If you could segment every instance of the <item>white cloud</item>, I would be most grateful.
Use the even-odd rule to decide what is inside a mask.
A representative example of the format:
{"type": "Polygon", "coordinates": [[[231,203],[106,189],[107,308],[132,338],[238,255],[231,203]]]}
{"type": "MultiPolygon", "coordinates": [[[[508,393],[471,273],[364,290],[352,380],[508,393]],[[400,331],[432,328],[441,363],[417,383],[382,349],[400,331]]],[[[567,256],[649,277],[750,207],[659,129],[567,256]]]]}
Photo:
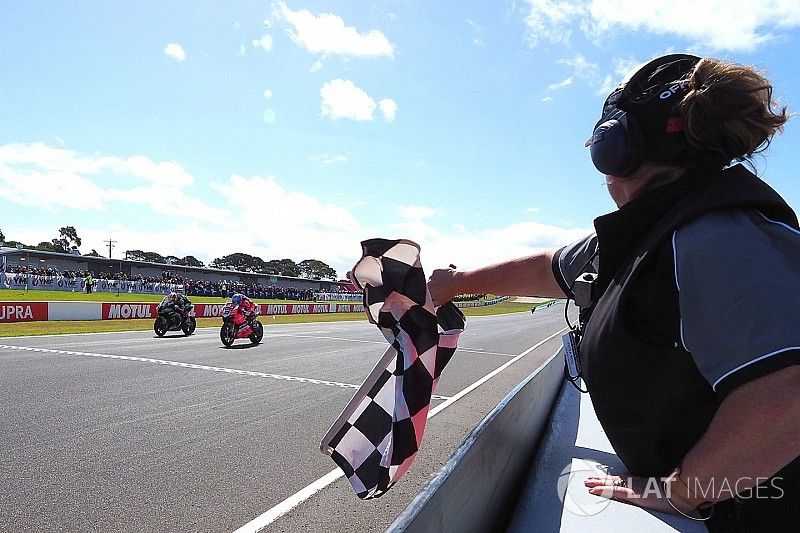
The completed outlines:
{"type": "Polygon", "coordinates": [[[187,195],[184,191],[194,185],[195,179],[178,162],[156,162],[142,155],[123,158],[107,156],[85,156],[68,149],[51,147],[42,143],[27,144],[10,144],[0,146],[0,196],[14,203],[50,210],[68,208],[83,211],[105,210],[107,205],[127,204],[147,207],[161,214],[174,216],[185,211],[188,219],[223,215],[224,211],[204,205],[196,199],[187,195]],[[20,182],[30,186],[19,187],[20,182]],[[113,183],[109,187],[103,183],[113,183]]]}
{"type": "Polygon", "coordinates": [[[554,100],[555,99],[551,96],[547,96],[540,99],[541,102],[549,102],[554,100]]]}
{"type": "Polygon", "coordinates": [[[340,206],[324,202],[303,192],[287,190],[273,176],[263,177],[259,176],[247,177],[234,175],[226,181],[213,185],[222,200],[232,205],[237,205],[243,220],[249,220],[251,230],[237,240],[235,245],[244,250],[255,250],[262,258],[289,257],[299,261],[310,258],[320,259],[334,267],[342,274],[351,267],[358,255],[358,241],[375,232],[364,228],[350,211],[340,206]],[[246,191],[248,197],[263,200],[258,202],[241,202],[242,191],[246,191]],[[264,202],[268,202],[269,210],[265,216],[264,202]]]}
{"type": "Polygon", "coordinates": [[[578,53],[577,55],[571,58],[559,58],[556,63],[570,67],[572,73],[569,79],[578,79],[595,89],[596,94],[603,96],[608,95],[625,76],[634,68],[643,62],[630,57],[618,57],[613,59],[613,73],[601,76],[599,66],[595,63],[588,61],[586,57],[578,53]]]}
{"type": "Polygon", "coordinates": [[[572,77],[568,77],[562,81],[557,83],[552,84],[548,86],[548,89],[553,90],[557,90],[568,86],[572,84],[573,80],[573,78],[572,77]]]}
{"type": "Polygon", "coordinates": [[[387,122],[393,122],[395,118],[397,109],[397,105],[395,101],[391,99],[386,98],[379,101],[378,105],[380,110],[384,117],[387,122]]]}
{"type": "Polygon", "coordinates": [[[570,24],[575,20],[585,16],[586,10],[585,6],[578,2],[570,0],[525,0],[529,4],[530,10],[524,20],[529,30],[527,39],[529,46],[534,47],[543,39],[556,43],[568,43],[571,35],[570,24]]]}
{"type": "Polygon", "coordinates": [[[418,221],[434,217],[439,212],[434,208],[423,206],[407,205],[409,206],[398,206],[396,209],[401,218],[407,221],[418,221]]]}
{"type": "MultiPolygon", "coordinates": [[[[41,216],[42,210],[62,216],[66,212],[110,211],[92,218],[96,223],[82,225],[78,228],[86,249],[95,248],[102,251],[100,243],[112,233],[122,249],[156,250],[164,254],[193,255],[207,262],[228,253],[243,251],[268,259],[290,257],[297,261],[310,258],[320,259],[343,273],[352,266],[359,253],[358,241],[376,234],[362,227],[351,212],[341,206],[323,202],[310,195],[284,188],[273,178],[232,176],[207,185],[200,185],[179,163],[154,161],[144,156],[122,157],[77,154],[73,151],[37,143],[0,145],[0,198],[10,203],[25,206],[33,217],[41,216]],[[122,225],[114,221],[113,210],[134,211],[143,219],[164,218],[164,229],[157,232],[122,225]],[[238,221],[247,221],[247,230],[242,232],[240,224],[231,220],[230,213],[235,207],[238,221]],[[212,205],[195,195],[204,190],[215,198],[212,205]],[[264,210],[264,204],[269,204],[268,214],[264,210]],[[243,196],[254,201],[242,201],[243,196]]],[[[31,242],[48,240],[53,236],[35,231],[3,226],[6,233],[31,242]]],[[[331,156],[332,160],[341,161],[344,156],[331,156]]]]}
{"type": "Polygon", "coordinates": [[[316,16],[309,11],[304,9],[293,11],[284,2],[280,1],[273,4],[273,16],[278,21],[285,21],[292,27],[286,30],[290,38],[294,43],[314,54],[367,57],[376,57],[385,56],[393,58],[394,54],[393,46],[386,36],[379,30],[371,30],[365,33],[359,33],[354,27],[346,26],[342,18],[331,13],[322,13],[316,16]]]}
{"type": "Polygon", "coordinates": [[[556,248],[565,245],[589,234],[593,228],[565,228],[532,222],[525,222],[498,228],[492,228],[478,231],[470,230],[461,225],[455,225],[447,231],[443,231],[441,227],[427,224],[422,220],[397,222],[393,225],[394,235],[411,239],[421,245],[423,265],[427,274],[436,268],[442,268],[452,263],[458,266],[461,270],[471,269],[501,261],[532,254],[538,250],[556,248]]]}
{"type": "Polygon", "coordinates": [[[270,35],[265,33],[260,39],[252,40],[251,44],[255,48],[260,48],[267,52],[271,51],[273,44],[273,39],[270,35]]]}
{"type": "Polygon", "coordinates": [[[535,46],[542,40],[558,43],[568,43],[573,30],[578,29],[591,38],[624,30],[671,36],[686,39],[693,45],[714,50],[750,51],[778,36],[781,31],[800,26],[800,3],[783,0],[764,0],[756,2],[721,0],[653,0],[646,2],[639,0],[526,0],[529,10],[525,18],[530,46],[535,46]]]}
{"type": "Polygon", "coordinates": [[[309,69],[309,73],[313,74],[317,72],[323,68],[323,62],[319,60],[316,60],[309,69]]]}
{"type": "Polygon", "coordinates": [[[183,48],[180,44],[176,43],[168,43],[165,47],[163,51],[165,55],[174,59],[179,62],[183,62],[186,58],[186,54],[183,48]]]}
{"type": "Polygon", "coordinates": [[[472,39],[472,44],[477,47],[480,47],[484,45],[483,34],[484,33],[483,28],[472,20],[468,19],[466,21],[469,27],[471,28],[473,36],[472,39]]]}
{"type": "Polygon", "coordinates": [[[569,66],[572,70],[574,76],[583,79],[593,80],[598,77],[599,69],[597,64],[589,62],[586,57],[578,53],[574,58],[562,58],[557,60],[557,63],[569,66]]]}
{"type": "Polygon", "coordinates": [[[270,89],[266,89],[263,91],[263,95],[265,99],[271,99],[273,95],[273,91],[270,89]]]}
{"type": "Polygon", "coordinates": [[[320,91],[322,101],[321,106],[322,116],[328,116],[334,120],[341,118],[346,118],[358,121],[369,121],[373,119],[373,114],[376,107],[375,101],[363,90],[358,87],[350,80],[335,79],[324,84],[320,91]]]}
{"type": "Polygon", "coordinates": [[[342,154],[335,155],[327,154],[322,154],[319,156],[313,157],[313,159],[318,160],[327,165],[336,164],[341,164],[345,163],[349,160],[347,156],[342,154]]]}
{"type": "Polygon", "coordinates": [[[240,43],[238,54],[240,56],[245,56],[246,54],[247,49],[244,43],[240,43]]]}
{"type": "MultiPolygon", "coordinates": [[[[532,253],[538,248],[560,247],[590,232],[591,228],[567,228],[529,222],[475,231],[462,224],[444,227],[442,213],[431,207],[407,204],[396,208],[397,216],[379,228],[360,222],[357,212],[282,185],[275,177],[233,175],[210,184],[200,183],[176,161],[154,161],[146,156],[123,157],[80,154],[68,149],[36,143],[0,145],[0,196],[6,205],[22,205],[33,219],[49,217],[61,224],[71,223],[72,213],[81,213],[83,221],[76,226],[84,242],[83,249],[104,252],[102,241],[111,237],[119,242],[113,256],[118,257],[127,249],[142,249],[180,256],[193,255],[207,263],[216,257],[240,251],[268,259],[289,257],[297,261],[312,258],[326,262],[343,275],[360,256],[359,241],[370,237],[409,238],[422,244],[425,272],[453,263],[465,269],[532,253]],[[141,220],[164,219],[163,229],[155,231],[121,223],[114,214],[120,212],[134,212],[141,220]],[[247,221],[245,231],[229,215],[235,209],[239,220],[247,221]],[[214,199],[207,202],[201,196],[214,199]]],[[[33,230],[23,217],[9,217],[5,234],[29,243],[52,239],[53,230],[33,230]]],[[[346,162],[347,156],[325,154],[318,158],[324,162],[346,162]]]]}

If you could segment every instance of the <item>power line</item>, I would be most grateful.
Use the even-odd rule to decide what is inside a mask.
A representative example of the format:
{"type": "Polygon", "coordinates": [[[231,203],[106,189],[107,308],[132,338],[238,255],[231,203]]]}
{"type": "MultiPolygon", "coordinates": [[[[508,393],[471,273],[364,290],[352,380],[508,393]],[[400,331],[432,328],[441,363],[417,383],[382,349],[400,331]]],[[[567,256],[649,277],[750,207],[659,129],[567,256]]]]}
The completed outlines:
{"type": "Polygon", "coordinates": [[[114,246],[118,241],[114,240],[110,240],[112,239],[110,237],[109,240],[103,242],[108,244],[109,255],[109,259],[111,259],[111,251],[114,246]]]}

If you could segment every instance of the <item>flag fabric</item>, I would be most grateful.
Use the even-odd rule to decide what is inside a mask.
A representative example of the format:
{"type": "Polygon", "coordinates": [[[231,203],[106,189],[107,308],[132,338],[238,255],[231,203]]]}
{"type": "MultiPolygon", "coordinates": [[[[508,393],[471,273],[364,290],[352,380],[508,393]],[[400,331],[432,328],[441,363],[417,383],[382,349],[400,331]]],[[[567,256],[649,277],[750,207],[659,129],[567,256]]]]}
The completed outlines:
{"type": "Polygon", "coordinates": [[[371,239],[362,242],[363,255],[349,274],[353,283],[363,291],[365,311],[370,322],[377,325],[389,343],[388,349],[323,439],[320,450],[332,458],[345,474],[358,496],[363,499],[381,496],[408,470],[415,458],[421,444],[432,397],[443,369],[455,352],[459,335],[465,327],[465,315],[451,302],[435,309],[427,289],[425,274],[420,263],[420,247],[412,241],[402,240],[371,239]]]}

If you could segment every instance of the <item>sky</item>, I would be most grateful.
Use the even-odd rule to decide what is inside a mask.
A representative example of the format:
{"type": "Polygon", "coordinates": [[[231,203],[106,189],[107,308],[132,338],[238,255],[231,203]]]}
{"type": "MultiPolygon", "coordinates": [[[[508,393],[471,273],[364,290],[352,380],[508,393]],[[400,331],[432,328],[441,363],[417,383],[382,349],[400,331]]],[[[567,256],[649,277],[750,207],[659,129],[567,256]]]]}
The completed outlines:
{"type": "MultiPolygon", "coordinates": [[[[615,208],[585,146],[606,96],[634,65],[671,51],[711,56],[757,67],[773,82],[775,99],[793,113],[800,111],[800,0],[648,0],[543,0],[434,2],[403,0],[315,1],[169,1],[115,2],[83,0],[76,2],[6,2],[0,20],[0,227],[7,238],[34,244],[57,237],[60,226],[75,226],[85,254],[94,249],[117,258],[132,248],[209,261],[238,251],[270,259],[320,259],[344,275],[361,255],[360,241],[370,238],[404,238],[420,243],[425,271],[451,264],[471,268],[567,244],[592,231],[592,219],[615,208]]],[[[794,117],[766,152],[753,160],[758,173],[797,210],[800,203],[794,148],[800,145],[800,122],[794,117]]]]}

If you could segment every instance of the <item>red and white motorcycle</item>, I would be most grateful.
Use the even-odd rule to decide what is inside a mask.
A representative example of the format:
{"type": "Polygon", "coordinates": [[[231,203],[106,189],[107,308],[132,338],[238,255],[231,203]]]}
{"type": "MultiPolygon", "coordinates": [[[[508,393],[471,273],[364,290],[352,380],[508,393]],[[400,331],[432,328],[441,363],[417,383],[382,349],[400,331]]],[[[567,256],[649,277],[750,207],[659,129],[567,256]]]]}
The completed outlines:
{"type": "Polygon", "coordinates": [[[248,338],[253,345],[259,344],[263,338],[263,324],[256,318],[258,313],[254,313],[250,320],[241,326],[237,326],[233,318],[237,312],[232,304],[229,302],[222,309],[221,316],[223,320],[223,324],[220,331],[220,338],[222,342],[226,347],[230,347],[236,339],[248,338]]]}

